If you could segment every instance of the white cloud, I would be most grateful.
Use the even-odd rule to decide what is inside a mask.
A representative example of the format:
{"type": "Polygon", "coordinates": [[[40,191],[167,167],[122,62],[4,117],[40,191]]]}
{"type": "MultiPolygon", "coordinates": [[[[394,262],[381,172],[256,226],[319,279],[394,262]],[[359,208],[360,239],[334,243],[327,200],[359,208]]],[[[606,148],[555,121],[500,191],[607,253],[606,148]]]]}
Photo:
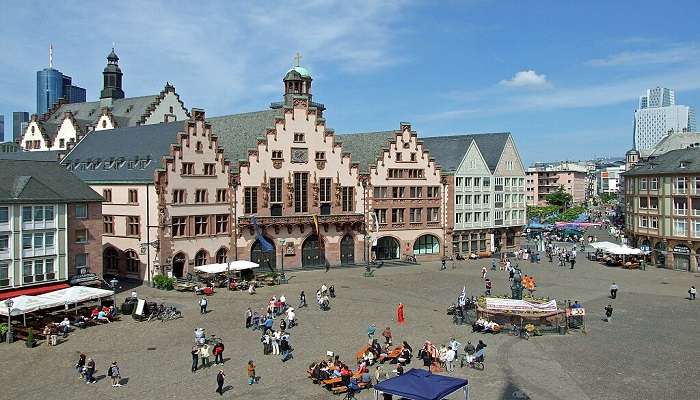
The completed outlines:
{"type": "Polygon", "coordinates": [[[669,48],[654,50],[632,51],[626,51],[603,58],[595,59],[588,61],[587,64],[596,67],[638,66],[640,65],[671,64],[681,63],[697,59],[700,55],[700,47],[694,44],[685,44],[683,45],[675,45],[669,48]]]}
{"type": "Polygon", "coordinates": [[[502,85],[510,87],[524,87],[539,88],[551,86],[550,85],[546,78],[546,75],[542,74],[538,74],[533,70],[525,70],[517,72],[510,80],[503,80],[499,82],[502,85]]]}

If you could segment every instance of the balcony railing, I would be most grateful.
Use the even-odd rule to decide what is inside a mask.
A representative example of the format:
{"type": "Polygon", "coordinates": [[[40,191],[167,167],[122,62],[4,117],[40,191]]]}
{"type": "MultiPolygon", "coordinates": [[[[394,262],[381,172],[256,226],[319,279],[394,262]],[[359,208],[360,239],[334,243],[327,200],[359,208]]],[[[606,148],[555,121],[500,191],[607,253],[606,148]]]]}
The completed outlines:
{"type": "Polygon", "coordinates": [[[678,215],[683,216],[687,215],[687,209],[674,209],[674,215],[678,215]]]}

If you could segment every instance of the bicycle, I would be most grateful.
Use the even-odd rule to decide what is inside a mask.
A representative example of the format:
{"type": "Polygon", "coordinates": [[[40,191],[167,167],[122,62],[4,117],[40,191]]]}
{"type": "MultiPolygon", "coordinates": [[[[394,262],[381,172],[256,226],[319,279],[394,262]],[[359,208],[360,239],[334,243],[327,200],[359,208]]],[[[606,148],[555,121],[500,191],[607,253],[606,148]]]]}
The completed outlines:
{"type": "Polygon", "coordinates": [[[407,262],[417,263],[417,259],[416,259],[415,255],[406,254],[404,260],[407,262]]]}
{"type": "Polygon", "coordinates": [[[511,335],[514,336],[519,337],[522,339],[529,340],[530,336],[531,336],[527,329],[523,327],[518,327],[517,325],[513,325],[512,329],[511,330],[511,335]]]}

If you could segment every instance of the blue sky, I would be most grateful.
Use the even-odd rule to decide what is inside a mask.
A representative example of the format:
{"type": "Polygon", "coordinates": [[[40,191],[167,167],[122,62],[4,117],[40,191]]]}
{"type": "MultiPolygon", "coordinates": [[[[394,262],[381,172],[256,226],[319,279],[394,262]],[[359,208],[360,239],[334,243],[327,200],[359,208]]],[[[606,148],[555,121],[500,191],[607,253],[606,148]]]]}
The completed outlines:
{"type": "Polygon", "coordinates": [[[658,1],[375,1],[217,2],[152,1],[90,2],[10,1],[0,4],[4,17],[0,23],[0,113],[5,115],[7,135],[11,132],[11,111],[35,111],[35,71],[48,65],[47,48],[53,42],[56,67],[88,91],[88,100],[97,100],[101,86],[101,72],[113,41],[124,73],[124,88],[128,97],[158,93],[167,81],[173,83],[187,107],[203,107],[210,116],[260,110],[281,97],[282,78],[297,51],[303,54],[302,64],[313,72],[315,100],[325,103],[327,124],[340,133],[396,129],[401,121],[410,121],[421,136],[461,133],[512,131],[525,162],[621,155],[632,146],[633,109],[646,88],[659,85],[675,88],[678,104],[700,105],[700,36],[697,26],[700,5],[692,1],[674,1],[672,6],[658,1]]]}

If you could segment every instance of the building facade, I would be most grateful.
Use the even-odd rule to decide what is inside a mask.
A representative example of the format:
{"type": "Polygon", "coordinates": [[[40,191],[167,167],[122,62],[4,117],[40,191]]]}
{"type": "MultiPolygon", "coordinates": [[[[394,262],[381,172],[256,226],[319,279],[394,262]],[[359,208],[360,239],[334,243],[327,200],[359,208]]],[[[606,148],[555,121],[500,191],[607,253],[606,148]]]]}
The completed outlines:
{"type": "Polygon", "coordinates": [[[652,160],[637,163],[633,168],[623,174],[625,189],[625,235],[633,246],[651,251],[651,262],[657,266],[686,271],[697,272],[700,253],[700,148],[687,148],[668,152],[652,160]]]}
{"type": "Polygon", "coordinates": [[[66,101],[60,100],[53,104],[44,114],[32,115],[19,141],[24,150],[32,151],[65,150],[79,141],[90,132],[125,127],[175,121],[182,121],[188,119],[188,112],[172,85],[167,83],[162,91],[156,95],[135,97],[124,97],[122,86],[122,73],[118,65],[118,58],[113,50],[107,57],[107,65],[103,72],[103,87],[100,101],[67,103],[66,101]]]}
{"type": "Polygon", "coordinates": [[[86,101],[86,90],[72,84],[72,78],[51,67],[36,72],[37,107],[37,114],[44,114],[62,98],[67,103],[78,103],[86,101]]]}
{"type": "Polygon", "coordinates": [[[621,180],[620,174],[626,171],[625,164],[621,162],[616,165],[602,165],[597,167],[595,171],[595,175],[597,183],[597,194],[617,194],[621,188],[619,185],[621,180]]]}
{"type": "Polygon", "coordinates": [[[18,290],[30,289],[32,293],[49,291],[72,276],[90,272],[100,275],[102,271],[102,262],[100,253],[102,230],[101,197],[73,175],[63,169],[53,161],[0,160],[0,261],[0,296],[7,298],[18,294],[18,290]]]}
{"type": "Polygon", "coordinates": [[[588,171],[587,167],[573,163],[564,162],[552,165],[538,165],[528,168],[526,172],[526,199],[527,205],[546,205],[546,196],[551,193],[558,191],[561,187],[566,192],[572,195],[574,204],[581,204],[587,201],[588,185],[588,171]]]}
{"type": "Polygon", "coordinates": [[[13,112],[13,128],[11,142],[18,142],[27,126],[29,121],[29,112],[13,112]]]}
{"type": "Polygon", "coordinates": [[[639,106],[634,115],[634,148],[641,152],[652,148],[671,132],[688,132],[696,130],[695,108],[675,104],[675,92],[667,88],[657,87],[648,90],[646,95],[640,97],[639,106]]]}

